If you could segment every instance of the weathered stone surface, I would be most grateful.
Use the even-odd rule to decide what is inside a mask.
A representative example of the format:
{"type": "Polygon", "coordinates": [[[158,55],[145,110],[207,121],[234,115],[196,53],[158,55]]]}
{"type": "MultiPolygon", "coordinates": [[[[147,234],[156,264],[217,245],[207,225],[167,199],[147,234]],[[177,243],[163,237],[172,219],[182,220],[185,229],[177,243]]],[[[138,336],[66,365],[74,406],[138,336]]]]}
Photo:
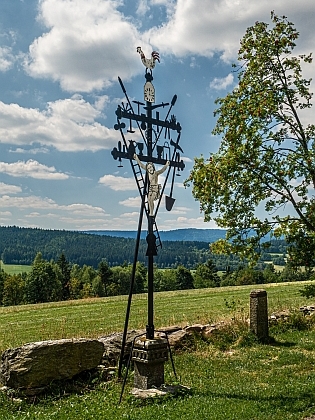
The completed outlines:
{"type": "Polygon", "coordinates": [[[182,385],[167,385],[163,384],[163,385],[157,388],[143,389],[136,388],[136,387],[131,390],[131,393],[135,398],[144,399],[159,397],[162,397],[170,395],[181,395],[188,394],[192,391],[191,390],[190,388],[182,385]]]}
{"type": "MultiPolygon", "coordinates": [[[[102,364],[106,366],[116,366],[118,363],[120,357],[122,342],[123,333],[114,333],[107,336],[97,338],[104,346],[104,353],[102,359],[102,364]]],[[[124,353],[124,360],[127,361],[129,357],[131,350],[132,344],[135,338],[136,337],[142,334],[145,334],[145,330],[132,330],[127,332],[126,343],[124,353]]]]}
{"type": "Polygon", "coordinates": [[[60,340],[52,340],[25,344],[21,347],[6,350],[1,356],[0,375],[0,383],[11,388],[38,388],[49,385],[52,381],[70,379],[81,372],[93,369],[100,364],[104,350],[104,344],[98,340],[82,339],[64,339],[60,340]]]}
{"type": "Polygon", "coordinates": [[[269,336],[269,332],[267,302],[267,292],[264,290],[253,290],[250,294],[250,330],[256,335],[259,340],[264,341],[268,340],[269,336]]]}
{"type": "Polygon", "coordinates": [[[133,349],[132,359],[134,363],[134,387],[141,389],[148,389],[161,386],[164,382],[164,364],[168,359],[168,351],[167,340],[162,338],[150,339],[141,339],[141,338],[135,341],[135,345],[133,349]]]}
{"type": "Polygon", "coordinates": [[[184,329],[188,332],[192,332],[199,333],[204,330],[207,326],[202,324],[194,324],[190,326],[188,326],[184,329]]]}
{"type": "Polygon", "coordinates": [[[175,349],[180,347],[184,345],[192,334],[193,333],[185,330],[178,330],[173,333],[168,335],[168,338],[170,346],[175,348],[175,349]]]}

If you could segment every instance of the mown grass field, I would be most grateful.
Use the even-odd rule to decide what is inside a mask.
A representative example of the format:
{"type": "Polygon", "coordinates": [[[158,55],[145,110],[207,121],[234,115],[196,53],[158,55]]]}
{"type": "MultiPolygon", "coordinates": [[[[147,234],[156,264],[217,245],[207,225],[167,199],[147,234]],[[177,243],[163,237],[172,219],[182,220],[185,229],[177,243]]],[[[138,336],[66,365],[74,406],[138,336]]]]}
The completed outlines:
{"type": "MultiPolygon", "coordinates": [[[[0,307],[0,352],[10,347],[15,347],[27,342],[43,340],[76,337],[97,337],[111,332],[122,331],[124,323],[127,300],[127,296],[117,296],[106,298],[97,298],[32,305],[26,305],[7,307],[0,307]]],[[[239,312],[243,311],[247,315],[249,310],[249,293],[255,286],[240,286],[233,287],[189,290],[185,291],[163,292],[155,293],[155,312],[154,316],[156,328],[173,324],[185,325],[198,322],[209,323],[231,316],[231,305],[239,312]]],[[[304,285],[300,283],[294,283],[263,285],[268,294],[269,311],[285,308],[297,308],[306,301],[298,292],[304,285]]],[[[144,328],[147,322],[147,294],[138,294],[133,296],[129,328],[144,328]]]]}
{"type": "MultiPolygon", "coordinates": [[[[30,401],[9,399],[5,394],[0,393],[0,418],[8,420],[36,419],[81,420],[95,419],[104,420],[121,419],[214,420],[288,420],[300,420],[315,412],[315,332],[312,328],[304,331],[294,329],[270,330],[276,342],[268,345],[253,343],[248,347],[233,346],[225,351],[218,350],[214,345],[199,340],[193,349],[175,354],[176,369],[182,384],[191,387],[191,395],[143,403],[131,399],[128,392],[132,386],[132,373],[129,379],[122,404],[118,406],[121,384],[116,379],[108,383],[100,382],[92,389],[68,392],[60,389],[51,394],[30,401]]],[[[111,298],[0,308],[0,344],[1,350],[31,341],[67,337],[96,337],[110,332],[123,330],[126,296],[111,298]]],[[[157,327],[173,324],[191,324],[195,322],[211,322],[216,320],[248,317],[249,295],[254,286],[156,293],[155,298],[155,323],[157,327]]],[[[303,287],[302,283],[262,285],[267,290],[269,312],[285,309],[298,309],[302,304],[312,304],[300,295],[299,290],[303,287]]],[[[133,300],[130,323],[130,328],[144,327],[146,323],[146,295],[136,295],[133,300]]],[[[166,382],[173,381],[171,366],[166,365],[166,382]]]]}
{"type": "Polygon", "coordinates": [[[8,274],[12,275],[15,274],[19,274],[24,272],[29,273],[31,270],[31,266],[29,265],[22,265],[8,264],[4,264],[1,260],[0,262],[0,266],[2,270],[8,274]]]}

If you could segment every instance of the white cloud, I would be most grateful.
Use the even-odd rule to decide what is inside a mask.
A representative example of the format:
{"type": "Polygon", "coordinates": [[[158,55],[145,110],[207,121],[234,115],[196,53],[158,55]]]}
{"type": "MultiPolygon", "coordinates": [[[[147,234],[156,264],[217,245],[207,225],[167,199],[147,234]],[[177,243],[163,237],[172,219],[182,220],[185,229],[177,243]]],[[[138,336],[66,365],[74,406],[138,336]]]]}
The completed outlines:
{"type": "Polygon", "coordinates": [[[214,221],[206,222],[205,223],[203,217],[192,218],[188,218],[183,216],[180,216],[175,219],[171,219],[165,220],[161,223],[159,223],[159,230],[170,230],[174,229],[174,225],[177,228],[192,228],[207,229],[218,228],[214,221]]]}
{"type": "Polygon", "coordinates": [[[130,212],[128,213],[122,213],[120,216],[119,220],[122,220],[123,217],[124,221],[126,219],[132,219],[134,221],[138,219],[139,217],[139,212],[130,212]]]}
{"type": "Polygon", "coordinates": [[[127,178],[118,176],[108,175],[104,175],[104,176],[100,178],[98,182],[103,185],[106,186],[115,191],[125,191],[136,190],[137,188],[135,181],[131,178],[127,178]]]}
{"type": "Polygon", "coordinates": [[[12,163],[0,162],[0,173],[4,173],[11,176],[16,177],[28,177],[37,179],[56,180],[62,180],[67,179],[70,177],[66,174],[55,171],[57,170],[53,167],[48,167],[45,165],[41,164],[37,161],[31,159],[25,162],[21,161],[12,163]]]}
{"type": "Polygon", "coordinates": [[[111,148],[117,141],[119,137],[119,133],[113,129],[108,128],[95,121],[96,118],[101,117],[101,112],[99,109],[99,100],[98,98],[95,106],[86,101],[79,95],[75,95],[71,98],[48,103],[46,110],[42,111],[30,108],[24,108],[16,104],[6,104],[0,101],[0,142],[5,144],[24,145],[40,144],[54,147],[60,151],[80,151],[89,150],[94,151],[111,148]]]}
{"type": "Polygon", "coordinates": [[[81,204],[59,205],[52,200],[48,199],[43,199],[33,196],[28,197],[21,197],[18,201],[8,197],[2,204],[6,204],[14,208],[18,202],[20,204],[21,214],[17,220],[24,226],[35,227],[47,226],[47,222],[50,228],[63,229],[83,230],[94,229],[109,229],[110,223],[108,216],[109,216],[102,208],[93,206],[86,204],[81,204]]]}
{"type": "Polygon", "coordinates": [[[34,41],[29,49],[29,54],[25,62],[25,68],[31,76],[49,78],[60,83],[63,90],[89,92],[95,89],[101,89],[109,85],[113,80],[117,80],[117,73],[118,69],[121,77],[127,79],[140,71],[139,60],[136,51],[140,36],[135,26],[116,9],[122,2],[114,0],[78,0],[74,1],[66,0],[42,0],[39,4],[39,20],[49,30],[34,41]]]}
{"type": "Polygon", "coordinates": [[[210,88],[214,89],[215,90],[223,90],[232,85],[234,80],[232,73],[231,73],[226,76],[227,77],[219,78],[214,78],[210,83],[210,88]]]}
{"type": "Polygon", "coordinates": [[[0,47],[0,71],[3,72],[8,71],[13,65],[15,60],[12,54],[12,52],[11,48],[7,47],[0,47]]]}
{"type": "Polygon", "coordinates": [[[129,197],[129,198],[125,200],[119,201],[119,205],[120,204],[126,207],[136,208],[140,208],[141,202],[141,201],[140,197],[129,197]]]}
{"type": "Polygon", "coordinates": [[[2,209],[7,208],[12,208],[16,207],[19,209],[35,209],[27,217],[32,217],[43,216],[43,211],[47,211],[50,213],[45,213],[45,216],[55,217],[59,217],[62,212],[77,216],[90,218],[99,217],[106,217],[109,215],[101,207],[89,205],[90,204],[75,203],[67,205],[60,205],[50,198],[42,198],[34,195],[26,196],[14,197],[7,195],[3,195],[0,199],[0,206],[2,209]]]}
{"type": "Polygon", "coordinates": [[[0,182],[0,194],[16,194],[21,192],[22,190],[20,186],[13,185],[2,183],[4,182],[0,182]]]}
{"type": "Polygon", "coordinates": [[[138,0],[137,13],[136,11],[138,17],[138,15],[143,16],[148,12],[149,8],[147,0],[138,0]]]}
{"type": "Polygon", "coordinates": [[[304,33],[299,44],[301,48],[306,48],[310,51],[314,50],[313,24],[314,8],[312,0],[301,0],[297,2],[289,2],[285,0],[267,0],[260,2],[241,0],[178,0],[166,24],[152,28],[144,35],[161,52],[174,54],[180,57],[191,54],[210,57],[217,52],[225,62],[235,61],[239,46],[239,42],[245,32],[246,28],[254,24],[256,20],[270,21],[270,13],[272,9],[279,15],[285,15],[296,24],[299,31],[304,33]]]}
{"type": "Polygon", "coordinates": [[[49,149],[44,147],[36,148],[37,147],[27,150],[28,149],[19,148],[19,147],[14,150],[10,149],[9,151],[10,153],[27,154],[38,154],[42,153],[45,154],[49,153],[49,149]]]}

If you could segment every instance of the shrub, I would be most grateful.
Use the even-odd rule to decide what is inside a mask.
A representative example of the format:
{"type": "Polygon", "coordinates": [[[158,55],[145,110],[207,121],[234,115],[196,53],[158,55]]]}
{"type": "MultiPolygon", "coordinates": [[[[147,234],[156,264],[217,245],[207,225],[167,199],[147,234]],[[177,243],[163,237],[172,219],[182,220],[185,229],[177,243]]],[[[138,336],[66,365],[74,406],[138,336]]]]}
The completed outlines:
{"type": "Polygon", "coordinates": [[[311,284],[304,286],[304,288],[299,290],[299,291],[302,296],[307,298],[307,299],[315,297],[315,284],[311,284]]]}

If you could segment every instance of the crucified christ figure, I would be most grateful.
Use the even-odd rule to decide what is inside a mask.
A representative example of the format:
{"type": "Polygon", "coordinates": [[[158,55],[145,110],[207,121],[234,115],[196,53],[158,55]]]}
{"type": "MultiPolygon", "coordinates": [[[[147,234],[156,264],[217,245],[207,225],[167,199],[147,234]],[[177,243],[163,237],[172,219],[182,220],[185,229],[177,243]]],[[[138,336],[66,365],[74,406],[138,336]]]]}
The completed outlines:
{"type": "Polygon", "coordinates": [[[154,217],[154,202],[160,198],[160,194],[161,184],[158,183],[158,176],[164,172],[170,165],[170,161],[167,161],[165,165],[159,170],[156,170],[154,164],[151,162],[149,162],[145,165],[141,162],[136,154],[134,154],[134,158],[142,169],[146,170],[148,176],[149,182],[148,195],[149,215],[154,217]]]}

